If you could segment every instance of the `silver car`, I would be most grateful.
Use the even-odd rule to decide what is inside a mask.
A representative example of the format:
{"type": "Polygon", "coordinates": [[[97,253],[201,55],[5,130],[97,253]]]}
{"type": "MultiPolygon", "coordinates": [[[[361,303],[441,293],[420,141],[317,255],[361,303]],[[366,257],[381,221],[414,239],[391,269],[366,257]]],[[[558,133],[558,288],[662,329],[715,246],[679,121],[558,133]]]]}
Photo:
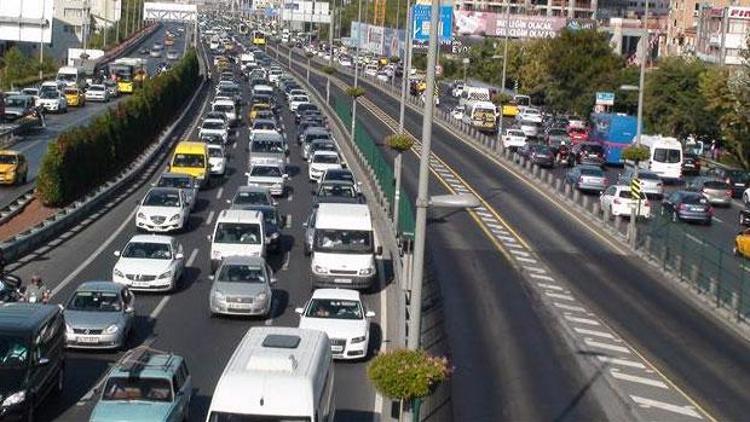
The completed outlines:
{"type": "Polygon", "coordinates": [[[67,303],[64,313],[64,317],[66,324],[66,346],[70,348],[103,349],[119,349],[124,347],[133,324],[134,314],[134,297],[127,287],[110,281],[88,281],[80,285],[67,303]]]}
{"type": "Polygon", "coordinates": [[[579,165],[570,170],[566,175],[565,181],[581,191],[586,191],[601,192],[606,188],[607,182],[606,176],[604,172],[600,167],[591,165],[579,165]]]}
{"type": "Polygon", "coordinates": [[[224,259],[215,273],[209,278],[213,281],[209,296],[209,303],[211,315],[220,314],[230,315],[269,316],[272,308],[272,293],[271,286],[276,283],[272,270],[266,263],[264,259],[259,257],[239,256],[231,256],[224,259]]]}
{"type": "Polygon", "coordinates": [[[200,185],[193,176],[187,174],[166,172],[162,174],[154,186],[157,187],[169,187],[181,189],[185,194],[186,200],[191,210],[195,208],[198,192],[200,185]]]}
{"type": "Polygon", "coordinates": [[[690,191],[699,192],[703,194],[711,205],[731,206],[732,198],[732,186],[724,181],[709,177],[696,177],[688,183],[687,190],[690,191]]]}
{"type": "MultiPolygon", "coordinates": [[[[662,198],[664,193],[663,183],[659,175],[654,172],[641,169],[638,173],[639,180],[641,180],[642,190],[648,197],[662,198]]],[[[634,168],[630,167],[626,167],[623,172],[618,178],[618,184],[629,186],[635,174],[634,168]]]]}

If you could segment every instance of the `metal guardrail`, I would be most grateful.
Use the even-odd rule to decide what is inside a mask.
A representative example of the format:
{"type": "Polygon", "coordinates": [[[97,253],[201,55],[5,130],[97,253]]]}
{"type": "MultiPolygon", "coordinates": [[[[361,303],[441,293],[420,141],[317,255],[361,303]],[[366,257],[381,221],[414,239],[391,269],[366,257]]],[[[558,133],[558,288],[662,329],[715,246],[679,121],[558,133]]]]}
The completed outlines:
{"type": "Polygon", "coordinates": [[[176,131],[193,107],[208,83],[205,70],[206,66],[200,64],[206,57],[202,54],[199,58],[200,74],[205,77],[180,115],[144,153],[113,179],[94,190],[85,197],[62,209],[44,221],[7,240],[0,244],[0,248],[4,251],[5,258],[9,261],[14,261],[43,245],[52,239],[60,235],[84,219],[99,205],[111,197],[121,188],[140,177],[147,177],[160,168],[160,163],[167,155],[176,139],[176,131]]]}

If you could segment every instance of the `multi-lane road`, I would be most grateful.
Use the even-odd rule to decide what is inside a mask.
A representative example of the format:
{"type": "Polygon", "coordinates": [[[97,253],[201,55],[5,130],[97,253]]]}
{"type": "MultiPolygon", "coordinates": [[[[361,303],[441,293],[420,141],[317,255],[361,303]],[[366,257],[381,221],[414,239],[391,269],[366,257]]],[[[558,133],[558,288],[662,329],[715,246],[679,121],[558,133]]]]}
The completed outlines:
{"type": "MultiPolygon", "coordinates": [[[[483,208],[470,214],[433,212],[428,228],[431,271],[441,284],[454,366],[453,383],[454,417],[461,420],[536,420],[541,419],[596,420],[618,416],[622,406],[636,408],[657,420],[697,419],[742,420],[750,409],[748,343],[660,275],[561,204],[519,177],[514,169],[472,147],[456,133],[436,124],[433,128],[431,193],[473,191],[483,200],[483,208]],[[588,359],[609,363],[599,371],[586,371],[588,359]],[[612,393],[620,399],[607,400],[612,393]]],[[[378,90],[372,80],[361,79],[367,92],[360,108],[361,122],[376,141],[391,133],[399,112],[397,100],[378,90]]],[[[413,201],[418,164],[416,154],[405,154],[405,190],[413,201]]],[[[421,133],[421,115],[407,107],[406,129],[417,136],[421,133]]],[[[339,88],[333,88],[334,101],[351,101],[339,88]]],[[[313,74],[313,83],[324,93],[325,77],[313,74]]],[[[346,85],[353,84],[351,76],[341,71],[335,76],[346,85]]],[[[301,55],[292,60],[304,74],[301,55]]],[[[381,152],[392,158],[386,147],[381,152]]]]}
{"type": "MultiPolygon", "coordinates": [[[[48,144],[56,139],[59,135],[67,130],[87,124],[94,117],[128,97],[123,95],[113,99],[109,103],[87,102],[85,107],[69,107],[69,112],[64,114],[53,114],[49,113],[45,115],[46,128],[24,138],[12,147],[16,150],[21,152],[27,157],[29,164],[29,174],[27,183],[22,185],[0,187],[0,206],[3,206],[15,199],[21,193],[26,191],[35,184],[35,180],[48,144]]],[[[163,42],[168,26],[163,25],[151,35],[147,37],[131,51],[130,56],[134,56],[147,58],[147,68],[150,75],[154,75],[158,64],[169,61],[164,57],[154,58],[140,55],[140,49],[144,47],[150,48],[155,42],[163,42]]],[[[181,53],[184,49],[184,36],[176,38],[174,48],[181,53]]]]}
{"type": "MultiPolygon", "coordinates": [[[[216,181],[207,189],[200,191],[195,211],[191,214],[189,230],[175,235],[185,248],[186,272],[178,291],[167,295],[136,294],[136,326],[127,347],[147,344],[156,349],[170,351],[185,357],[193,378],[194,392],[190,409],[191,420],[204,420],[216,382],[235,347],[249,327],[261,325],[297,326],[298,317],[293,310],[307,301],[311,293],[309,261],[303,254],[302,243],[304,232],[302,224],[312,208],[312,198],[305,165],[297,145],[293,115],[283,105],[280,120],[291,146],[289,192],[279,200],[280,213],[290,215],[291,226],[283,230],[282,251],[268,259],[279,280],[273,295],[272,316],[268,319],[210,317],[208,305],[209,289],[209,243],[207,238],[212,232],[216,214],[229,207],[226,202],[246,180],[244,175],[248,161],[248,130],[246,124],[239,125],[234,142],[228,147],[230,158],[226,177],[216,181]]],[[[78,229],[40,254],[35,254],[10,269],[27,281],[34,272],[40,274],[53,292],[52,303],[64,303],[80,283],[89,280],[109,280],[116,259],[113,252],[122,248],[136,232],[134,222],[136,205],[158,175],[117,198],[107,212],[87,226],[78,229]]],[[[41,420],[86,421],[97,399],[96,386],[111,365],[122,354],[68,351],[66,355],[66,375],[63,396],[47,400],[38,416],[41,420]]],[[[335,366],[337,421],[372,421],[382,405],[365,376],[365,362],[337,362],[335,366]]],[[[381,286],[364,295],[366,306],[378,314],[371,327],[371,348],[378,349],[386,329],[380,321],[384,291],[381,286]]],[[[215,87],[209,86],[202,95],[202,109],[192,111],[189,123],[183,126],[183,139],[198,137],[196,128],[215,87]]],[[[247,86],[242,87],[247,101],[247,86]]]]}

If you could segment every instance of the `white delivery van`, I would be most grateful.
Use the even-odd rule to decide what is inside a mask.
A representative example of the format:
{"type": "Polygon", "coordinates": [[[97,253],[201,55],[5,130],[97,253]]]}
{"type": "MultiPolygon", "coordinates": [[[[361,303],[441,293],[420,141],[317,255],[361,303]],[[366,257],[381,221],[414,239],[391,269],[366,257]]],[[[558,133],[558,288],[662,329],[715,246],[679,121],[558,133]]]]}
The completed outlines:
{"type": "Polygon", "coordinates": [[[677,180],[681,178],[683,155],[683,149],[682,145],[676,138],[672,137],[641,135],[641,144],[650,149],[650,157],[648,163],[648,169],[659,175],[662,179],[677,180]]]}
{"type": "Polygon", "coordinates": [[[487,101],[469,101],[466,105],[465,111],[462,117],[463,122],[474,127],[478,130],[487,132],[491,132],[497,130],[497,121],[498,113],[497,108],[494,103],[487,101]]]}
{"type": "Polygon", "coordinates": [[[312,283],[314,287],[338,287],[368,289],[376,279],[375,255],[382,255],[382,250],[373,227],[371,215],[367,204],[322,203],[317,206],[304,224],[306,228],[304,252],[311,256],[312,283]]]}
{"type": "Polygon", "coordinates": [[[234,101],[230,99],[217,99],[211,103],[211,111],[220,112],[226,116],[227,122],[229,126],[234,126],[238,124],[239,120],[237,110],[234,101]]]}
{"type": "Polygon", "coordinates": [[[253,327],[248,330],[228,362],[214,390],[205,422],[256,421],[280,421],[333,422],[335,414],[334,373],[330,341],[323,331],[287,327],[253,327]]]}
{"type": "Polygon", "coordinates": [[[215,271],[225,256],[248,256],[265,257],[266,245],[267,240],[264,233],[263,216],[262,212],[250,210],[237,210],[231,209],[221,211],[218,215],[213,233],[209,240],[211,241],[210,254],[211,272],[215,271]]]}
{"type": "Polygon", "coordinates": [[[274,89],[271,85],[255,85],[252,90],[252,96],[263,95],[268,95],[273,96],[274,94],[274,89]]]}
{"type": "Polygon", "coordinates": [[[488,88],[475,87],[465,85],[463,89],[459,98],[459,105],[462,105],[468,108],[470,102],[479,101],[491,101],[490,93],[488,88]]]}
{"type": "Polygon", "coordinates": [[[85,82],[83,72],[79,68],[70,66],[64,66],[59,68],[56,79],[57,81],[67,87],[83,87],[85,82]]]}

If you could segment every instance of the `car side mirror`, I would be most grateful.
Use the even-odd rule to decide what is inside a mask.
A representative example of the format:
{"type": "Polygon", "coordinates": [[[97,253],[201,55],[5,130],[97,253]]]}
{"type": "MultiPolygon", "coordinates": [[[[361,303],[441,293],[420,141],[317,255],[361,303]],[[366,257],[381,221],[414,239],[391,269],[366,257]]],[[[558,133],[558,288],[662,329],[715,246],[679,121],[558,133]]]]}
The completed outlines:
{"type": "Polygon", "coordinates": [[[49,364],[51,362],[49,358],[43,357],[37,361],[37,366],[45,366],[49,364]]]}
{"type": "Polygon", "coordinates": [[[179,260],[184,259],[184,254],[182,253],[178,253],[175,255],[175,259],[179,260]]]}
{"type": "Polygon", "coordinates": [[[113,255],[117,257],[119,257],[121,255],[121,251],[117,250],[113,252],[113,255]]]}
{"type": "Polygon", "coordinates": [[[295,313],[300,314],[300,315],[304,312],[304,308],[300,307],[296,308],[295,309],[295,313]]]}
{"type": "Polygon", "coordinates": [[[374,318],[376,315],[377,314],[373,311],[368,311],[365,313],[365,317],[368,318],[374,318]]]}
{"type": "Polygon", "coordinates": [[[215,277],[213,276],[215,275],[211,274],[207,276],[208,280],[213,281],[215,277]]]}
{"type": "Polygon", "coordinates": [[[376,255],[378,256],[382,256],[383,252],[383,250],[382,246],[378,246],[376,249],[376,255]]]}
{"type": "Polygon", "coordinates": [[[269,282],[272,286],[273,285],[277,284],[278,280],[276,277],[271,277],[269,282]]]}
{"type": "Polygon", "coordinates": [[[245,172],[244,174],[247,178],[248,176],[249,178],[250,174],[249,172],[245,172]]]}
{"type": "Polygon", "coordinates": [[[283,174],[282,177],[285,181],[286,180],[289,178],[289,175],[287,174],[283,174]]]}
{"type": "Polygon", "coordinates": [[[125,309],[125,313],[131,314],[129,313],[134,313],[135,309],[132,305],[128,305],[125,309]]]}
{"type": "Polygon", "coordinates": [[[211,236],[210,234],[206,236],[208,241],[210,242],[212,239],[212,234],[211,236]]]}

